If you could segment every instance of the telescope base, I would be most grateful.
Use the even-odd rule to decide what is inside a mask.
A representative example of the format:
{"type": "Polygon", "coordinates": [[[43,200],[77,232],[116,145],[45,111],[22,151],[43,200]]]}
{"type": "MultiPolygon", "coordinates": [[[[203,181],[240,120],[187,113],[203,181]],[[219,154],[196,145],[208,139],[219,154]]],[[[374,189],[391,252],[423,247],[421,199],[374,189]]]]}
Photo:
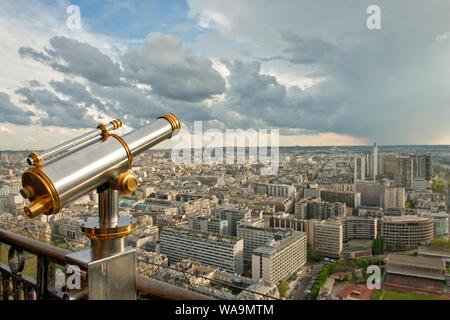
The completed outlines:
{"type": "Polygon", "coordinates": [[[136,300],[136,250],[128,246],[125,251],[97,260],[93,260],[93,254],[91,249],[84,250],[67,255],[68,260],[87,266],[88,288],[88,300],[136,300]]]}

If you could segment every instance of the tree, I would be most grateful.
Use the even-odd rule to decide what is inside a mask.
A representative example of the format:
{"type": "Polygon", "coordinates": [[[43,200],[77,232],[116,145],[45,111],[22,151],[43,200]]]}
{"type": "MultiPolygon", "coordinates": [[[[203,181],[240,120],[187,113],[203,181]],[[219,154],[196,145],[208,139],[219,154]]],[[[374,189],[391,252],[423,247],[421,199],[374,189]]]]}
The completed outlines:
{"type": "Polygon", "coordinates": [[[309,261],[313,260],[312,261],[318,262],[322,260],[322,259],[317,253],[314,247],[309,243],[307,245],[307,260],[309,261]]]}
{"type": "Polygon", "coordinates": [[[384,254],[382,253],[384,253],[386,249],[386,245],[382,236],[377,236],[377,238],[373,240],[372,247],[372,251],[374,255],[384,254]]]}
{"type": "Polygon", "coordinates": [[[432,187],[433,192],[441,193],[442,194],[446,194],[446,186],[444,182],[439,178],[433,180],[432,187]]]}
{"type": "Polygon", "coordinates": [[[289,285],[287,281],[282,281],[277,285],[279,292],[281,298],[286,297],[287,292],[289,289],[289,285]]]}
{"type": "Polygon", "coordinates": [[[405,208],[410,209],[414,209],[415,206],[413,201],[412,200],[408,200],[405,204],[405,208]]]}

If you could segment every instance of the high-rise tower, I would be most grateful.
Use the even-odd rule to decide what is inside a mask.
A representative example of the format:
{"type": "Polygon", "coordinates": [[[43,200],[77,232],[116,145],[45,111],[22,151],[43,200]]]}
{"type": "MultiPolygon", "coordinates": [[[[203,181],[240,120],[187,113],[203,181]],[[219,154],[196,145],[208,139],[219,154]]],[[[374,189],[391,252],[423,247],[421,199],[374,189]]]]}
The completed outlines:
{"type": "Polygon", "coordinates": [[[373,166],[373,178],[375,182],[378,172],[378,148],[376,142],[374,143],[373,152],[373,159],[374,157],[373,166]]]}

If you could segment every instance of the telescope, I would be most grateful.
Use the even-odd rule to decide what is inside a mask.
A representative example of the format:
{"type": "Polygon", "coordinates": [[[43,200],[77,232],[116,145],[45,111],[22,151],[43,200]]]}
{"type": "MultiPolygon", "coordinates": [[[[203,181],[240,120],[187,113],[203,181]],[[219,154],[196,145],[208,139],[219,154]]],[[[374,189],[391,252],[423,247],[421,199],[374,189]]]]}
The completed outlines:
{"type": "Polygon", "coordinates": [[[31,152],[26,159],[30,167],[22,176],[22,184],[21,195],[30,202],[24,209],[25,214],[31,219],[43,214],[48,215],[60,213],[61,208],[93,190],[97,190],[99,197],[99,218],[91,218],[80,224],[80,231],[91,239],[91,249],[73,254],[68,258],[78,263],[89,265],[94,276],[89,276],[89,296],[98,299],[126,299],[135,296],[135,279],[133,293],[133,281],[119,274],[117,270],[127,264],[135,276],[135,249],[127,248],[125,239],[135,228],[136,219],[125,216],[119,218],[119,196],[132,194],[137,188],[139,182],[128,170],[136,156],[165,140],[170,139],[180,131],[180,123],[175,115],[168,113],[159,117],[155,121],[121,136],[110,132],[123,126],[121,120],[114,120],[107,124],[99,124],[96,129],[41,153],[31,152]],[[96,260],[109,265],[109,269],[94,263],[96,260]],[[104,278],[104,268],[113,273],[104,278]],[[131,252],[130,258],[124,260],[123,255],[131,252]],[[92,282],[93,288],[90,282],[97,278],[97,283],[92,282]],[[98,281],[103,282],[98,290],[98,281]]]}

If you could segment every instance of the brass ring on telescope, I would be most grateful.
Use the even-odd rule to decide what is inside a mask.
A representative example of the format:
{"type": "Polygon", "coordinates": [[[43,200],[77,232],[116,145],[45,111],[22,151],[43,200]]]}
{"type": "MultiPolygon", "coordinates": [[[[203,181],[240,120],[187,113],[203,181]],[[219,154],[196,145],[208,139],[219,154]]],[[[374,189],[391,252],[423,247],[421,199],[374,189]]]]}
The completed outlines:
{"type": "Polygon", "coordinates": [[[60,199],[57,191],[51,180],[47,176],[47,175],[38,168],[29,168],[22,177],[22,182],[24,186],[29,186],[33,191],[34,195],[30,198],[31,204],[24,208],[26,215],[33,217],[33,212],[29,210],[31,206],[39,206],[47,210],[45,213],[46,215],[59,213],[60,207],[60,199]]]}
{"type": "Polygon", "coordinates": [[[126,142],[119,136],[115,134],[111,134],[109,135],[115,138],[122,144],[126,151],[128,159],[128,169],[131,166],[132,162],[132,155],[131,151],[128,146],[126,142]]]}
{"type": "Polygon", "coordinates": [[[109,135],[109,130],[107,129],[105,125],[101,124],[100,124],[96,127],[102,131],[101,137],[102,135],[103,140],[107,140],[110,134],[109,135]]]}
{"type": "Polygon", "coordinates": [[[112,228],[98,228],[86,227],[82,225],[80,227],[80,232],[82,233],[91,239],[104,240],[110,240],[124,238],[129,234],[136,229],[136,223],[131,223],[131,224],[124,226],[112,228]]]}
{"type": "Polygon", "coordinates": [[[42,163],[42,156],[37,152],[32,152],[27,156],[33,160],[33,165],[38,168],[41,167],[42,163]]]}
{"type": "Polygon", "coordinates": [[[157,118],[163,118],[167,120],[171,125],[172,127],[172,136],[179,131],[181,127],[180,122],[176,116],[170,113],[167,113],[157,118]]]}

